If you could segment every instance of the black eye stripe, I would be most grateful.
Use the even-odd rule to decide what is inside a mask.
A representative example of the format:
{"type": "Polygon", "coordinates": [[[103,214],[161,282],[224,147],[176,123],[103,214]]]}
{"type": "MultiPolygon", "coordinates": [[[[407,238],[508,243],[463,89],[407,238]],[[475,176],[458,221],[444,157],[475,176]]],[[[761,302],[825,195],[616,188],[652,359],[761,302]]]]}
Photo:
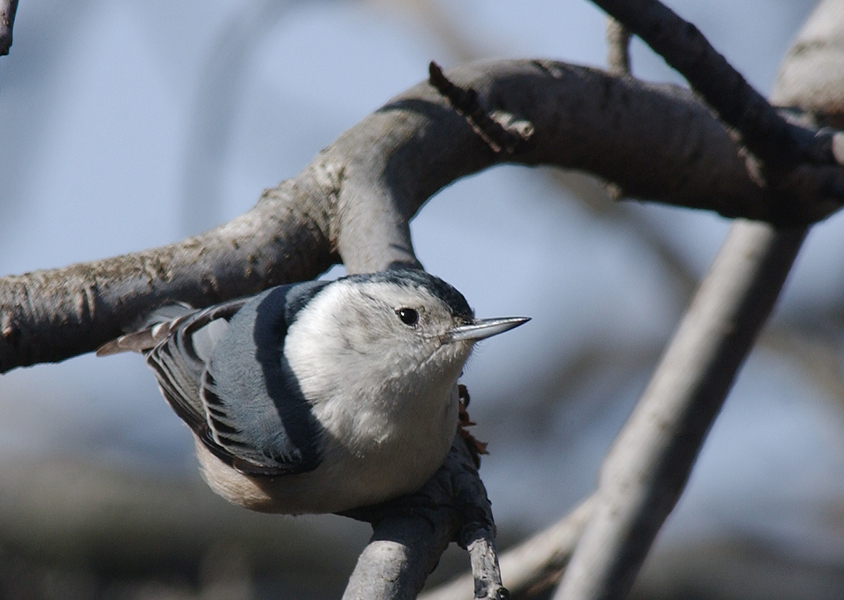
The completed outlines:
{"type": "Polygon", "coordinates": [[[419,314],[414,308],[403,307],[396,310],[396,313],[399,317],[403,323],[409,326],[415,326],[418,322],[419,318],[419,314]]]}

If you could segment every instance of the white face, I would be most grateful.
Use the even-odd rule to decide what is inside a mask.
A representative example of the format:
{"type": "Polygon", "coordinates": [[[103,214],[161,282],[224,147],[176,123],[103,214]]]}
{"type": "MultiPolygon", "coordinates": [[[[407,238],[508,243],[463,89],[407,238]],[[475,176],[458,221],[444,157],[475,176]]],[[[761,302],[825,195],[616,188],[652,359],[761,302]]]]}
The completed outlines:
{"type": "Polygon", "coordinates": [[[304,394],[312,404],[313,414],[325,429],[327,453],[343,447],[341,452],[361,456],[394,446],[405,447],[412,455],[435,443],[438,460],[444,455],[454,435],[457,417],[456,394],[451,393],[473,346],[473,341],[444,342],[450,329],[465,323],[454,317],[443,301],[425,290],[388,282],[358,282],[353,285],[339,282],[325,288],[300,312],[285,338],[284,355],[304,394]]]}
{"type": "MultiPolygon", "coordinates": [[[[317,376],[305,363],[314,363],[318,357],[303,355],[318,348],[322,354],[319,358],[320,365],[332,365],[335,382],[354,387],[364,376],[368,379],[364,390],[380,385],[425,385],[425,380],[431,378],[456,379],[472,348],[472,341],[444,343],[448,330],[465,322],[454,317],[446,304],[425,289],[388,282],[366,282],[353,285],[339,283],[328,287],[314,298],[289,329],[284,352],[292,366],[303,367],[303,371],[296,373],[301,385],[311,387],[303,378],[317,376]],[[299,356],[291,356],[291,348],[302,349],[299,356]],[[296,341],[300,335],[304,343],[296,341]]],[[[321,385],[328,384],[324,376],[321,385]]],[[[322,393],[333,393],[325,388],[322,393]]]]}

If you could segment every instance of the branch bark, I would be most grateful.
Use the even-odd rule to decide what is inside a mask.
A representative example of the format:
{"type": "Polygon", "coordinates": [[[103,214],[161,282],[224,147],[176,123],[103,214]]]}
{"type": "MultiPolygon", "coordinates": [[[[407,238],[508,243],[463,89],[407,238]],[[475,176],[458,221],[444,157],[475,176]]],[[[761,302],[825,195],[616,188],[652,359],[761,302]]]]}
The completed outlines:
{"type": "Polygon", "coordinates": [[[631,62],[629,45],[631,40],[631,32],[622,24],[613,17],[608,17],[605,24],[606,38],[608,47],[607,58],[607,66],[609,72],[619,75],[631,75],[631,62]]]}
{"type": "Polygon", "coordinates": [[[341,258],[350,272],[380,270],[394,263],[416,264],[407,222],[431,195],[456,179],[504,161],[529,165],[551,165],[588,171],[616,184],[625,196],[713,210],[725,215],[765,220],[774,218],[777,194],[749,175],[739,146],[710,111],[689,92],[674,86],[655,86],[589,69],[551,61],[497,61],[448,70],[446,76],[458,85],[476,90],[479,104],[497,119],[531,123],[534,133],[525,147],[509,155],[496,154],[428,83],[419,84],[393,100],[342,135],[296,177],[266,191],[252,209],[221,227],[172,245],[133,254],[56,269],[0,278],[0,373],[18,366],[62,360],[94,349],[133,326],[156,307],[179,300],[200,307],[282,283],[313,278],[341,258]]]}
{"type": "Polygon", "coordinates": [[[778,102],[785,106],[793,106],[816,115],[821,123],[839,129],[844,128],[844,82],[841,77],[830,76],[844,72],[844,6],[844,2],[836,0],[827,0],[820,3],[804,25],[787,54],[778,76],[774,95],[778,102]]]}
{"type": "MultiPolygon", "coordinates": [[[[558,582],[585,527],[594,511],[594,497],[589,497],[568,515],[549,527],[505,552],[500,558],[500,567],[504,580],[512,598],[530,598],[558,582]]],[[[473,588],[473,574],[467,574],[420,596],[418,600],[461,600],[468,598],[473,588]]]]}
{"type": "Polygon", "coordinates": [[[586,529],[555,598],[563,600],[625,598],[659,528],[678,500],[704,439],[760,329],[771,310],[804,238],[805,229],[776,230],[768,224],[740,222],[733,225],[727,238],[635,410],[602,465],[595,514],[586,529]]]}
{"type": "Polygon", "coordinates": [[[782,227],[807,225],[817,220],[829,209],[840,204],[844,196],[844,172],[840,167],[844,162],[844,133],[822,130],[785,118],[754,89],[743,78],[710,44],[694,25],[685,21],[657,0],[592,0],[644,41],[678,71],[706,101],[726,124],[736,130],[751,154],[749,167],[771,188],[771,222],[782,227]]]}
{"type": "Polygon", "coordinates": [[[490,504],[473,458],[462,437],[458,433],[444,464],[430,481],[414,494],[380,506],[357,509],[347,515],[373,524],[373,537],[360,556],[343,597],[348,600],[367,599],[412,599],[416,597],[447,546],[454,540],[469,551],[473,567],[475,586],[475,598],[497,600],[503,597],[494,539],[494,523],[490,504]]]}
{"type": "MultiPolygon", "coordinates": [[[[775,229],[767,224],[738,222],[734,224],[631,418],[618,437],[602,466],[595,514],[586,529],[555,597],[560,600],[625,598],[655,536],[681,494],[709,428],[716,417],[737,372],[773,306],[805,236],[807,228],[775,229]]],[[[734,98],[727,98],[705,81],[701,93],[740,129],[751,150],[769,162],[767,168],[791,170],[802,160],[829,161],[817,150],[801,146],[812,143],[786,125],[755,120],[767,110],[738,74],[726,78],[734,98]],[[766,144],[785,146],[773,149],[766,144]]],[[[624,4],[609,1],[597,3],[609,6],[635,32],[653,37],[645,39],[696,86],[702,81],[694,64],[714,62],[717,69],[729,65],[706,44],[702,47],[700,34],[663,7],[655,8],[651,2],[624,4]],[[666,39],[679,27],[698,51],[666,39]],[[673,53],[696,55],[694,60],[673,61],[673,53]],[[653,11],[648,15],[626,13],[627,8],[653,11]],[[646,22],[649,18],[666,18],[662,26],[646,22]]]]}

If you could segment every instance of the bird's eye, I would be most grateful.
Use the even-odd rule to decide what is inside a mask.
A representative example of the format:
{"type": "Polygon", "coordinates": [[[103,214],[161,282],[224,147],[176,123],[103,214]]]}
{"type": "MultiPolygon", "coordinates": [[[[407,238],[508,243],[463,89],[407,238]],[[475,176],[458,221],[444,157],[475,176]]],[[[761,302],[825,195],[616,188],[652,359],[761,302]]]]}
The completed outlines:
{"type": "Polygon", "coordinates": [[[397,314],[403,323],[409,326],[415,326],[418,322],[419,318],[419,314],[415,309],[404,307],[396,310],[397,314]]]}

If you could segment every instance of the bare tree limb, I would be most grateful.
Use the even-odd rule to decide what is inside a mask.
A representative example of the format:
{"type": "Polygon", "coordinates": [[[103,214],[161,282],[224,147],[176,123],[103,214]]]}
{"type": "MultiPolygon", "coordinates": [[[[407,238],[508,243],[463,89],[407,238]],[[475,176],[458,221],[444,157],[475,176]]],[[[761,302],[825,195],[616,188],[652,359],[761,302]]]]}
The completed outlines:
{"type": "MultiPolygon", "coordinates": [[[[21,365],[62,360],[92,350],[130,328],[156,307],[179,300],[202,307],[289,281],[313,278],[341,258],[350,272],[378,270],[395,263],[417,264],[409,234],[408,221],[433,193],[456,179],[503,161],[429,83],[421,83],[399,96],[342,135],[295,178],[265,192],[252,210],[211,231],[162,248],[51,270],[0,278],[0,373],[21,365]]],[[[712,113],[688,92],[674,86],[655,86],[581,67],[548,61],[499,61],[449,70],[447,79],[462,87],[476,90],[479,105],[502,122],[522,121],[534,127],[529,146],[507,156],[506,161],[531,165],[545,164],[589,171],[617,184],[627,196],[714,210],[726,215],[771,219],[774,194],[749,175],[738,146],[712,113]]]]}
{"type": "Polygon", "coordinates": [[[819,204],[838,204],[844,196],[844,172],[841,168],[844,152],[836,151],[836,146],[844,147],[843,134],[809,127],[786,119],[763,98],[710,44],[694,25],[685,21],[657,0],[593,0],[598,5],[647,43],[684,77],[729,126],[735,128],[748,148],[762,164],[751,165],[776,193],[771,196],[774,223],[781,226],[807,225],[816,220],[814,213],[819,204]],[[800,200],[812,197],[808,204],[800,200]]]}
{"type": "Polygon", "coordinates": [[[821,164],[838,164],[831,150],[830,132],[820,133],[788,122],[757,92],[744,79],[710,44],[694,25],[684,20],[657,0],[593,0],[597,4],[653,48],[668,64],[681,73],[718,113],[725,122],[738,130],[748,145],[761,156],[776,163],[809,161],[821,164]]]}
{"type": "Polygon", "coordinates": [[[734,224],[631,418],[617,438],[602,467],[596,509],[571,562],[556,597],[561,600],[625,598],[656,533],[679,498],[704,439],[738,371],[776,299],[804,237],[805,229],[778,230],[761,223],[738,222],[734,224]]]}
{"type": "MultiPolygon", "coordinates": [[[[807,231],[803,228],[777,230],[766,224],[735,223],[635,410],[605,460],[601,470],[596,511],[579,544],[555,598],[579,600],[625,598],[659,528],[679,498],[703,441],[717,414],[737,372],[773,306],[807,231]]],[[[788,160],[825,159],[813,150],[800,150],[800,132],[790,138],[788,124],[773,125],[767,144],[791,144],[791,149],[764,148],[768,122],[754,122],[754,111],[766,112],[755,92],[736,73],[727,77],[732,93],[748,102],[743,108],[730,99],[725,105],[734,125],[750,129],[740,131],[753,149],[782,169],[794,168],[783,157],[790,156],[788,160]]],[[[683,52],[681,42],[664,40],[672,35],[645,19],[645,23],[636,21],[630,29],[656,37],[645,40],[666,53],[683,52]]],[[[716,70],[727,63],[706,44],[698,51],[698,63],[714,62],[716,70]]],[[[716,106],[723,101],[722,91],[704,84],[704,96],[716,106]]],[[[681,64],[693,85],[702,80],[693,61],[681,64]]],[[[650,16],[661,20],[667,10],[647,1],[637,9],[653,11],[650,16]]],[[[688,24],[682,33],[695,45],[702,45],[700,34],[688,24]]],[[[679,25],[673,12],[662,26],[670,29],[679,25]]],[[[613,2],[604,2],[623,14],[624,10],[613,2]]]]}
{"type": "Polygon", "coordinates": [[[18,0],[0,0],[0,55],[7,55],[11,47],[13,40],[13,28],[18,2],[18,0]]]}
{"type": "Polygon", "coordinates": [[[359,558],[343,599],[411,599],[416,597],[448,544],[455,540],[470,552],[475,575],[476,598],[499,599],[502,589],[494,541],[494,524],[490,505],[472,455],[462,437],[458,433],[444,464],[429,482],[415,494],[382,505],[350,511],[347,516],[373,523],[373,537],[359,558]]]}
{"type": "Polygon", "coordinates": [[[783,66],[778,75],[775,94],[778,102],[787,106],[796,106],[816,114],[824,124],[840,129],[844,128],[844,79],[829,75],[844,73],[844,30],[841,26],[843,20],[844,4],[841,0],[825,0],[820,2],[801,30],[786,56],[783,66]]]}

